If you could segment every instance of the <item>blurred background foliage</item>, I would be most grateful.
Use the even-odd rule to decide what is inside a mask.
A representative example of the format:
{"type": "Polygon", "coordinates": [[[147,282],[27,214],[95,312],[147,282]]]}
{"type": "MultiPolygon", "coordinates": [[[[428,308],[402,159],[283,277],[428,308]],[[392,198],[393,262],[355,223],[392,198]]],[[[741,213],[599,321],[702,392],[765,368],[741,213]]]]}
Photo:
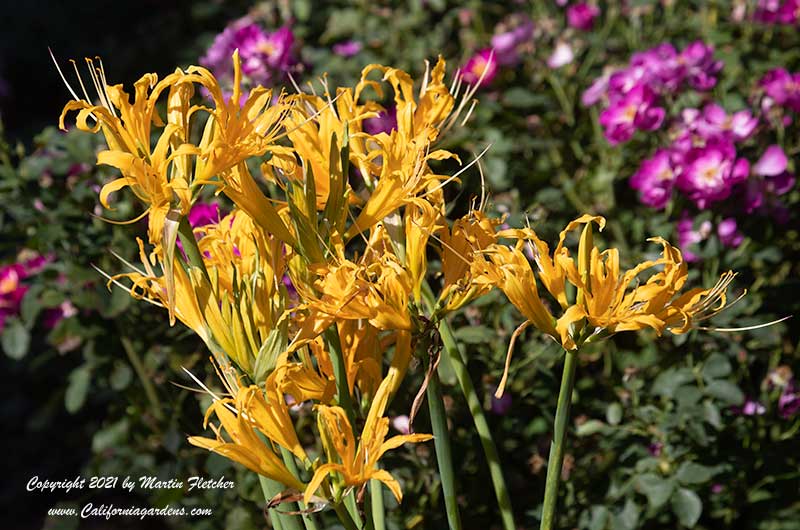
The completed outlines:
{"type": "MultiPolygon", "coordinates": [[[[5,128],[0,156],[0,254],[3,265],[24,264],[31,271],[17,276],[24,295],[15,314],[4,316],[2,374],[5,397],[0,408],[8,457],[1,495],[4,514],[15,514],[16,528],[105,528],[104,523],[44,517],[49,507],[86,499],[23,492],[30,476],[61,478],[82,475],[236,476],[237,486],[254,503],[242,505],[236,491],[154,494],[137,502],[214,507],[214,518],[118,521],[132,528],[252,529],[265,527],[255,483],[224,460],[189,447],[184,436],[200,431],[205,400],[178,385],[189,385],[181,366],[203,376],[207,352],[184,328],[168,328],[161,314],[118,290],[109,292],[93,266],[114,273],[122,267],[111,251],[128,260],[134,253],[126,227],[107,224],[93,215],[132,218],[138,210],[129,198],[117,197],[113,213],[97,208],[97,187],[112,175],[92,164],[99,146],[91,136],[52,128],[68,95],[50,62],[47,45],[61,58],[103,55],[109,80],[129,84],[146,70],[166,74],[177,65],[195,64],[225,25],[246,15],[269,31],[290,25],[301,67],[294,75],[300,84],[328,72],[330,84],[355,84],[363,66],[376,62],[404,68],[418,78],[426,60],[443,54],[452,71],[504,32],[529,19],[535,29],[519,47],[516,65],[502,67],[480,92],[469,126],[452,132],[446,144],[467,159],[492,144],[482,163],[490,207],[514,227],[529,223],[550,242],[569,220],[584,212],[605,215],[610,226],[597,238],[608,247],[620,247],[626,266],[655,255],[645,238],[655,234],[678,242],[680,220],[689,215],[695,227],[733,217],[744,240],[732,248],[711,232],[692,244],[695,286],[730,268],[738,271],[736,289],[750,288],[747,297],[711,322],[718,327],[748,326],[800,313],[798,270],[798,189],[782,195],[788,218],[745,213],[730,199],[701,209],[678,195],[661,211],[642,205],[627,181],[645,159],[670,140],[670,131],[637,132],[629,143],[610,145],[598,121],[599,108],[581,105],[581,95],[606,68],[626,66],[632,54],[669,41],[679,50],[697,39],[711,45],[724,66],[712,91],[688,91],[664,99],[668,115],[715,100],[729,112],[758,108],[758,82],[772,67],[800,71],[800,38],[797,26],[754,22],[756,2],[601,2],[591,30],[568,26],[564,7],[555,2],[339,1],[284,0],[261,3],[202,1],[41,3],[17,5],[0,38],[0,111],[5,128]],[[566,43],[574,57],[568,63],[551,67],[554,49],[566,43]],[[355,56],[334,52],[337,43],[361,43],[355,56]]],[[[559,521],[562,528],[629,530],[637,528],[735,528],[785,530],[800,528],[799,414],[786,406],[787,389],[800,369],[799,327],[793,320],[761,330],[724,333],[692,332],[684,336],[622,335],[581,353],[559,521]]],[[[509,337],[521,316],[495,291],[453,318],[458,338],[467,348],[470,373],[484,397],[520,527],[537,528],[562,352],[532,331],[517,344],[509,392],[501,401],[491,397],[502,370],[509,337]]],[[[468,412],[447,366],[443,367],[466,528],[498,528],[487,469],[468,412]]],[[[404,484],[405,503],[390,512],[389,528],[442,528],[445,523],[429,447],[387,461],[404,484]]],[[[800,133],[796,114],[776,128],[762,124],[744,147],[754,162],[766,145],[779,143],[788,156],[790,170],[797,174],[800,133]]],[[[481,174],[470,170],[451,199],[455,213],[466,210],[481,190],[481,174]]],[[[133,502],[118,492],[92,497],[95,502],[133,502]]],[[[407,412],[410,404],[397,399],[395,413],[407,412]]]]}

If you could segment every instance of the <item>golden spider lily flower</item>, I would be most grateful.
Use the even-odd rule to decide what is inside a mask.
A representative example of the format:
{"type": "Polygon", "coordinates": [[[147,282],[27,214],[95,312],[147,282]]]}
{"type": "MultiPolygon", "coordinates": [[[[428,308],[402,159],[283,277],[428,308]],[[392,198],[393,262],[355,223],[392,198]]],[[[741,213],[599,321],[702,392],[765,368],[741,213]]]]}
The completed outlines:
{"type": "MultiPolygon", "coordinates": [[[[227,290],[219,283],[216,269],[211,269],[209,278],[197,267],[184,268],[175,257],[173,261],[172,275],[176,317],[201,337],[220,364],[224,364],[227,358],[231,359],[245,372],[252,375],[256,355],[270,338],[270,334],[280,323],[274,318],[283,316],[282,294],[274,288],[275,278],[256,272],[246,279],[234,272],[236,282],[227,290]]],[[[162,274],[157,274],[153,266],[157,257],[151,253],[150,257],[146,256],[143,242],[137,238],[144,270],[131,266],[134,271],[110,277],[110,281],[124,287],[118,280],[126,277],[133,285],[127,289],[134,298],[142,299],[159,306],[168,306],[168,278],[165,265],[161,263],[162,274]]]]}
{"type": "Polygon", "coordinates": [[[308,267],[318,278],[311,287],[298,282],[295,286],[310,313],[295,341],[310,339],[319,335],[333,322],[347,320],[365,320],[379,330],[411,330],[415,328],[408,307],[412,285],[408,274],[393,254],[385,254],[376,262],[363,265],[341,258],[338,264],[327,264],[315,265],[308,267]]]}
{"type": "Polygon", "coordinates": [[[238,400],[243,408],[238,409],[250,419],[254,426],[272,441],[292,452],[296,457],[302,461],[307,459],[306,454],[297,437],[284,395],[279,389],[274,379],[267,378],[264,391],[255,385],[239,390],[241,395],[238,400]]]}
{"type": "Polygon", "coordinates": [[[290,488],[302,490],[304,486],[286,467],[270,443],[275,443],[289,450],[302,460],[306,458],[305,452],[300,445],[286,407],[285,400],[274,388],[268,388],[266,398],[257,385],[239,389],[237,397],[215,401],[208,409],[203,427],[208,428],[211,415],[215,413],[220,422],[220,427],[211,426],[217,436],[213,439],[197,436],[188,437],[191,444],[219,454],[243,465],[252,471],[276,481],[290,488]],[[270,442],[263,441],[258,432],[264,435],[270,442]],[[226,440],[222,433],[227,433],[230,441],[226,440]]]}
{"type": "MultiPolygon", "coordinates": [[[[295,244],[294,238],[270,200],[263,194],[244,163],[248,158],[264,156],[268,150],[280,151],[286,149],[275,144],[282,134],[283,121],[292,109],[293,103],[281,93],[275,100],[271,90],[260,87],[253,88],[245,98],[241,92],[241,65],[237,50],[233,55],[234,76],[233,93],[229,98],[225,97],[217,79],[204,67],[192,66],[172,81],[179,85],[199,85],[207,90],[213,102],[213,109],[198,106],[188,109],[191,114],[198,110],[204,110],[208,115],[202,137],[196,147],[198,155],[194,170],[194,183],[198,185],[209,184],[222,187],[222,191],[238,206],[249,214],[265,231],[291,246],[295,244]]],[[[177,104],[170,108],[180,108],[177,104]]]]}
{"type": "Polygon", "coordinates": [[[369,150],[363,157],[355,153],[354,157],[366,180],[377,182],[355,221],[345,234],[345,240],[365,231],[420,194],[433,193],[441,188],[441,182],[448,177],[431,172],[428,161],[459,158],[454,154],[444,150],[432,150],[431,146],[439,138],[439,130],[453,113],[455,99],[443,82],[445,62],[440,58],[430,77],[426,76],[423,81],[418,100],[413,97],[413,81],[409,75],[401,70],[372,64],[363,70],[362,80],[374,69],[384,72],[383,79],[393,86],[397,117],[397,128],[389,133],[381,133],[371,137],[368,144],[378,147],[369,150]]]}
{"type": "Polygon", "coordinates": [[[290,361],[288,351],[279,355],[274,372],[269,377],[281,392],[290,395],[297,403],[311,400],[330,405],[336,393],[336,384],[333,367],[330,357],[320,337],[318,337],[308,343],[309,354],[300,355],[300,362],[290,361]]]}
{"type": "Polygon", "coordinates": [[[372,478],[385,483],[399,503],[402,499],[402,492],[399,484],[390,473],[376,466],[383,454],[406,443],[416,443],[430,440],[433,436],[426,434],[401,435],[386,439],[389,428],[389,418],[383,417],[387,405],[391,388],[395,385],[391,377],[387,377],[381,384],[372,403],[358,445],[353,429],[344,410],[339,407],[318,406],[317,411],[318,424],[327,462],[317,467],[313,476],[305,490],[304,499],[306,503],[310,502],[324,480],[329,476],[337,474],[345,487],[360,487],[372,478]]]}
{"type": "MultiPolygon", "coordinates": [[[[290,352],[283,352],[278,358],[274,372],[270,377],[274,377],[280,390],[300,402],[312,400],[319,403],[331,405],[336,393],[336,384],[332,361],[322,338],[318,336],[307,342],[308,353],[294,352],[300,360],[296,362],[290,359],[290,352]]],[[[378,335],[378,330],[363,320],[343,320],[337,324],[350,394],[357,387],[363,396],[373,396],[381,380],[381,364],[384,350],[378,335]]]]}
{"type": "Polygon", "coordinates": [[[618,250],[613,248],[600,252],[593,242],[591,224],[596,223],[602,231],[606,219],[596,216],[585,215],[572,222],[561,232],[558,244],[551,258],[547,245],[530,229],[504,231],[501,235],[518,238],[515,246],[492,245],[487,251],[489,261],[484,272],[488,281],[499,287],[527,319],[513,334],[507,357],[505,371],[497,392],[501,396],[506,382],[514,340],[525,327],[531,324],[561,343],[565,349],[574,350],[584,343],[606,338],[618,332],[652,328],[659,336],[665,329],[677,334],[686,333],[696,322],[710,318],[725,307],[727,288],[736,274],[729,271],[710,289],[696,288],[681,294],[689,272],[680,251],[661,238],[649,239],[663,246],[662,256],[656,260],[643,262],[624,272],[620,271],[618,250]],[[563,309],[557,320],[538,294],[536,276],[563,309]],[[583,226],[576,262],[564,245],[567,232],[583,226]],[[526,244],[533,253],[537,269],[535,274],[524,252],[526,244]],[[569,300],[566,287],[567,281],[577,289],[575,300],[569,300]],[[652,273],[643,283],[639,276],[646,272],[652,273]]]}
{"type": "Polygon", "coordinates": [[[428,77],[427,71],[422,83],[418,100],[414,98],[413,81],[409,74],[399,69],[374,64],[366,67],[362,72],[362,81],[373,69],[383,72],[383,80],[389,82],[393,87],[397,118],[398,132],[408,141],[422,134],[428,135],[428,141],[433,142],[437,140],[440,128],[451,114],[455,106],[455,99],[444,82],[446,64],[443,58],[439,57],[436,65],[428,77]]]}
{"type": "MultiPolygon", "coordinates": [[[[206,268],[213,272],[221,291],[234,291],[234,280],[252,279],[254,275],[258,275],[258,281],[264,281],[264,285],[260,288],[257,303],[270,302],[279,294],[281,280],[287,269],[286,257],[282,243],[262,230],[246,212],[236,209],[217,222],[204,226],[194,231],[203,234],[198,243],[206,268]]],[[[267,321],[263,324],[271,327],[280,315],[269,310],[265,315],[267,321]]]]}
{"type": "Polygon", "coordinates": [[[442,209],[438,208],[426,200],[418,199],[412,201],[406,206],[404,214],[405,218],[405,244],[403,251],[405,264],[412,282],[414,297],[418,304],[421,299],[421,288],[427,272],[427,249],[429,237],[441,228],[443,216],[442,209]]]}
{"type": "Polygon", "coordinates": [[[370,397],[374,395],[381,381],[382,375],[382,362],[384,349],[379,338],[379,330],[364,320],[347,320],[338,322],[338,332],[347,374],[349,390],[352,395],[356,386],[362,394],[370,397]]]}
{"type": "Polygon", "coordinates": [[[432,160],[459,159],[456,155],[444,150],[429,151],[426,138],[419,138],[409,143],[403,142],[394,130],[391,136],[375,137],[375,142],[381,147],[370,152],[364,161],[372,175],[377,175],[377,183],[354,223],[350,226],[345,234],[346,241],[367,230],[418,196],[437,191],[442,181],[447,180],[446,176],[433,173],[428,166],[428,162],[432,160]]]}
{"type": "Polygon", "coordinates": [[[155,247],[155,252],[160,253],[165,221],[170,210],[174,209],[181,215],[186,215],[191,207],[193,182],[188,170],[192,159],[200,153],[199,149],[188,142],[190,115],[194,108],[189,104],[194,90],[191,85],[181,81],[182,73],[180,69],[159,82],[156,74],[146,74],[134,84],[135,91],[133,103],[121,85],[107,85],[102,65],[96,68],[92,61],[87,59],[92,81],[98,93],[100,104],[93,104],[85,90],[83,82],[78,74],[80,85],[84,90],[85,99],[78,97],[64,78],[65,83],[75,99],[66,104],[59,119],[60,129],[65,130],[65,118],[70,112],[77,111],[76,125],[80,130],[96,133],[102,130],[109,148],[97,154],[97,164],[113,166],[121,171],[122,176],[104,185],[100,193],[100,200],[104,207],[109,208],[108,198],[111,193],[127,187],[148,207],[141,216],[148,215],[149,240],[155,247]],[[163,122],[156,110],[158,99],[169,88],[167,123],[163,122]],[[151,144],[152,125],[162,128],[154,147],[151,144]]]}
{"type": "Polygon", "coordinates": [[[245,163],[241,162],[229,170],[221,174],[224,185],[221,190],[237,207],[244,211],[257,222],[260,228],[268,234],[273,235],[281,241],[292,247],[297,245],[296,238],[288,226],[281,213],[285,211],[285,205],[269,198],[264,194],[245,163]]]}
{"type": "MultiPolygon", "coordinates": [[[[107,276],[109,290],[114,283],[129,292],[134,299],[143,300],[160,307],[167,307],[167,282],[164,276],[157,274],[154,268],[156,256],[152,254],[148,257],[142,240],[137,238],[140,260],[144,269],[138,268],[126,262],[133,272],[118,274],[111,277],[107,276]],[[127,287],[118,281],[124,278],[131,281],[131,286],[127,287]]],[[[196,269],[191,269],[187,272],[177,261],[177,257],[173,259],[175,263],[173,269],[174,273],[173,277],[175,293],[175,314],[179,320],[196,333],[209,346],[216,345],[211,328],[207,325],[206,318],[196,297],[194,283],[201,281],[202,274],[196,269]]],[[[214,353],[218,352],[218,348],[211,348],[214,353]]]]}
{"type": "Polygon", "coordinates": [[[461,218],[456,220],[450,230],[442,230],[438,238],[442,245],[441,254],[443,277],[443,286],[437,305],[443,313],[454,311],[491,290],[492,284],[482,277],[486,257],[483,251],[498,240],[498,227],[503,223],[502,219],[491,218],[478,210],[473,210],[461,218]]]}
{"type": "MultiPolygon", "coordinates": [[[[340,164],[338,155],[342,149],[345,136],[348,135],[348,148],[352,162],[359,162],[366,154],[365,135],[361,134],[363,119],[376,116],[383,108],[372,100],[359,105],[358,97],[366,86],[378,84],[363,79],[355,88],[339,88],[334,100],[328,92],[326,84],[324,97],[302,94],[295,96],[295,106],[283,123],[293,149],[302,161],[310,166],[310,171],[313,178],[317,209],[322,210],[327,204],[331,186],[332,170],[338,170],[340,164]]],[[[301,182],[304,178],[294,153],[289,156],[273,156],[266,164],[266,175],[268,179],[276,180],[271,168],[273,166],[279,169],[288,177],[297,182],[301,182]]],[[[347,178],[342,183],[347,187],[347,178]]]]}
{"type": "Polygon", "coordinates": [[[205,182],[216,175],[222,175],[249,158],[264,156],[269,149],[278,147],[274,144],[283,133],[283,122],[292,109],[293,103],[282,94],[274,97],[272,90],[259,86],[254,88],[244,98],[241,89],[241,63],[237,49],[233,55],[234,78],[232,95],[226,98],[218,81],[208,69],[197,66],[190,66],[181,81],[196,83],[208,90],[214,105],[209,111],[209,119],[199,145],[203,151],[202,161],[198,165],[198,180],[205,182]]]}

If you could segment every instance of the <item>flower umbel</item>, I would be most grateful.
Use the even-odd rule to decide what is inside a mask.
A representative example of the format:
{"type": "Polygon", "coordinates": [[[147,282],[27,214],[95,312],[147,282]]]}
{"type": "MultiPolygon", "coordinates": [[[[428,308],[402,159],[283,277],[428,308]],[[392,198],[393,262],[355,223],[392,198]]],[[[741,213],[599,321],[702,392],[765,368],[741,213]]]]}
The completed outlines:
{"type": "Polygon", "coordinates": [[[560,234],[558,245],[551,256],[547,245],[531,229],[511,230],[503,234],[517,239],[515,246],[493,245],[487,250],[490,260],[487,264],[486,274],[527,319],[513,335],[507,358],[505,373],[496,395],[502,395],[507,377],[514,339],[530,323],[557,341],[567,350],[577,350],[581,344],[603,339],[619,332],[651,328],[660,335],[665,329],[677,334],[686,333],[698,322],[711,318],[725,307],[727,287],[736,275],[731,272],[724,273],[718,283],[710,289],[697,288],[682,292],[688,273],[686,263],[679,250],[661,238],[649,239],[663,246],[661,258],[645,261],[626,271],[621,272],[619,252],[615,247],[601,252],[593,243],[592,222],[601,229],[605,226],[605,218],[585,215],[570,223],[560,234]],[[564,245],[568,232],[583,226],[576,262],[564,245]],[[561,316],[555,317],[537,287],[537,279],[561,307],[561,316]],[[532,267],[524,253],[525,245],[532,245],[536,268],[532,267]],[[577,293],[573,301],[568,296],[567,283],[573,285],[577,293]],[[649,272],[650,276],[645,281],[640,276],[649,272]]]}
{"type": "Polygon", "coordinates": [[[432,439],[430,434],[413,434],[399,435],[386,439],[389,428],[389,418],[384,416],[391,388],[394,384],[391,377],[387,377],[381,384],[371,405],[358,445],[356,446],[354,431],[345,411],[339,407],[319,406],[318,421],[321,436],[328,462],[317,468],[305,491],[305,501],[308,503],[325,478],[334,473],[340,474],[346,487],[356,487],[361,486],[371,479],[379,480],[387,486],[399,502],[403,498],[399,483],[387,471],[379,469],[376,464],[383,454],[404,444],[422,442],[432,439]]]}

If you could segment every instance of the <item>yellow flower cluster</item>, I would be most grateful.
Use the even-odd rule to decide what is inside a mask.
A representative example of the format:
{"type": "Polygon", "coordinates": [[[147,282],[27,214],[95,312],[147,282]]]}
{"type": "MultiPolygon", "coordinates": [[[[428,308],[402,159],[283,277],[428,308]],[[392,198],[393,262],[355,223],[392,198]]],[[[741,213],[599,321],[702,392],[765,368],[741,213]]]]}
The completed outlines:
{"type": "Polygon", "coordinates": [[[663,247],[662,258],[641,263],[621,274],[618,248],[613,248],[600,252],[593,242],[592,224],[596,223],[601,231],[605,226],[605,218],[597,216],[584,215],[570,223],[560,234],[558,243],[551,256],[548,245],[531,229],[507,230],[501,235],[517,240],[514,246],[492,245],[485,250],[490,260],[484,263],[484,274],[488,281],[501,289],[527,320],[514,332],[507,356],[505,372],[496,394],[502,395],[507,378],[514,338],[527,326],[532,325],[562,344],[564,349],[575,350],[582,344],[607,338],[618,332],[653,328],[659,335],[666,329],[676,334],[686,333],[694,323],[711,317],[725,307],[727,287],[735,276],[731,271],[724,274],[712,289],[697,288],[682,292],[689,271],[680,251],[661,238],[650,239],[663,247]],[[576,261],[564,244],[568,233],[583,226],[576,261]],[[537,290],[536,277],[562,311],[557,319],[537,290]],[[652,273],[644,283],[640,283],[642,275],[652,269],[652,273]],[[571,301],[567,290],[571,284],[576,295],[571,301]],[[532,256],[533,265],[526,255],[526,249],[532,256]]]}
{"type": "Polygon", "coordinates": [[[120,176],[103,187],[99,199],[108,208],[110,195],[127,187],[144,203],[148,226],[147,241],[139,240],[141,266],[110,278],[134,296],[162,306],[204,340],[219,367],[227,393],[216,398],[205,419],[215,438],[191,437],[191,443],[216,452],[304,494],[305,501],[339,502],[344,492],[377,478],[400,500],[401,485],[377,463],[384,453],[407,442],[423,442],[431,436],[415,434],[388,438],[387,407],[409,367],[416,342],[435,322],[497,286],[527,319],[521,329],[531,323],[569,349],[616,332],[647,327],[684,333],[698,318],[724,305],[729,274],[714,289],[682,291],[687,269],[678,250],[662,241],[664,256],[620,274],[617,249],[600,252],[592,244],[591,229],[584,229],[576,263],[564,245],[567,231],[605,220],[584,215],[566,227],[553,254],[531,229],[500,229],[503,220],[488,217],[480,208],[450,223],[446,218],[445,187],[458,178],[437,173],[434,162],[459,158],[436,145],[443,133],[468,117],[474,89],[463,90],[458,77],[448,88],[443,59],[426,72],[417,91],[409,74],[376,64],[365,68],[357,86],[330,92],[324,82],[321,95],[276,93],[260,87],[242,95],[240,61],[234,54],[234,93],[226,95],[213,75],[201,66],[177,71],[160,80],[150,73],[134,84],[133,102],[121,86],[107,86],[102,67],[91,67],[99,102],[77,97],[66,105],[60,121],[74,111],[78,129],[104,133],[109,148],[99,153],[97,162],[119,169],[120,176]],[[225,196],[235,205],[230,214],[193,234],[185,218],[205,189],[225,196]],[[311,460],[300,441],[310,437],[297,432],[289,403],[314,404],[320,456],[311,460]],[[398,125],[388,133],[368,134],[363,122],[386,110],[378,103],[390,89],[398,125]],[[431,309],[426,304],[431,250],[440,256],[439,292],[431,309]],[[287,455],[303,464],[306,480],[287,463],[287,455]],[[657,269],[644,284],[636,284],[642,271],[657,269]],[[540,298],[538,283],[551,295],[554,302],[540,298]],[[367,410],[362,429],[353,419],[367,410]],[[561,317],[553,316],[552,306],[561,306],[561,317]],[[208,96],[204,103],[195,96],[201,91],[208,96]],[[525,250],[533,253],[533,268],[525,250]],[[179,236],[184,250],[176,251],[179,236]]]}

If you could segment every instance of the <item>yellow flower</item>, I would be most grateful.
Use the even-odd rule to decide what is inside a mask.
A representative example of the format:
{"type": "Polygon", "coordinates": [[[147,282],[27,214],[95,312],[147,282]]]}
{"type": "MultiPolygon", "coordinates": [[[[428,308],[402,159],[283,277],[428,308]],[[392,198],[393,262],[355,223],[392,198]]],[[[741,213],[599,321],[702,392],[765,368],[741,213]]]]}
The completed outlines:
{"type": "Polygon", "coordinates": [[[409,202],[405,209],[405,245],[403,250],[405,264],[412,281],[414,297],[418,304],[421,299],[421,288],[427,272],[427,250],[429,237],[437,232],[441,226],[443,215],[440,209],[424,199],[417,199],[409,202]]]}
{"type": "MultiPolygon", "coordinates": [[[[310,166],[310,176],[313,177],[317,209],[322,210],[327,203],[334,171],[340,170],[338,156],[342,148],[346,129],[348,137],[348,149],[352,160],[356,162],[366,156],[366,140],[361,132],[363,120],[374,116],[383,109],[374,101],[359,102],[358,98],[364,88],[375,83],[363,79],[355,88],[339,88],[334,98],[326,90],[325,97],[303,94],[295,95],[293,110],[285,119],[284,126],[295,153],[306,164],[310,166]]],[[[268,178],[275,180],[271,166],[278,168],[288,177],[297,182],[302,182],[303,178],[302,170],[293,152],[288,156],[274,156],[265,164],[268,178]]],[[[344,187],[349,187],[345,178],[343,182],[344,187]]]]}
{"type": "MultiPolygon", "coordinates": [[[[156,74],[146,74],[134,84],[135,91],[133,103],[121,85],[107,85],[102,65],[96,68],[92,60],[87,60],[92,81],[98,93],[100,104],[93,104],[84,89],[85,99],[79,98],[68,84],[66,84],[76,98],[65,105],[59,120],[60,129],[65,129],[65,118],[71,111],[78,111],[76,122],[78,129],[92,133],[103,132],[109,149],[98,153],[97,163],[114,167],[120,170],[122,176],[104,185],[100,193],[100,202],[109,209],[109,194],[127,187],[148,207],[142,215],[148,214],[149,240],[156,247],[155,252],[160,253],[165,221],[170,210],[174,209],[185,216],[191,207],[193,180],[189,171],[190,161],[200,153],[199,149],[188,142],[190,116],[194,109],[190,104],[194,87],[181,80],[182,72],[178,70],[159,82],[156,74]],[[166,124],[157,114],[156,105],[162,94],[168,90],[168,111],[166,124]],[[152,125],[161,129],[155,145],[151,145],[152,125]]],[[[81,87],[85,86],[79,76],[81,87]]]]}
{"type": "Polygon", "coordinates": [[[302,490],[303,484],[286,467],[269,442],[262,439],[256,432],[262,433],[268,440],[289,450],[301,460],[306,458],[305,453],[299,443],[282,396],[273,389],[268,388],[266,398],[257,385],[239,389],[235,399],[226,399],[214,402],[209,408],[203,426],[208,427],[211,414],[216,414],[222,428],[211,426],[217,436],[213,439],[195,436],[188,439],[191,444],[217,453],[243,465],[252,471],[272,479],[290,488],[302,490]],[[223,437],[223,433],[227,433],[230,442],[223,437]]]}
{"type": "Polygon", "coordinates": [[[486,277],[485,263],[486,257],[483,251],[498,240],[497,227],[502,223],[502,219],[494,219],[477,210],[473,210],[453,223],[452,228],[441,232],[441,254],[444,282],[437,306],[445,313],[457,310],[476,298],[488,292],[493,284],[486,277]]]}
{"type": "Polygon", "coordinates": [[[254,228],[253,222],[244,212],[236,211],[216,224],[203,227],[206,232],[199,245],[206,253],[205,260],[208,276],[195,266],[186,268],[173,256],[172,276],[168,276],[164,259],[154,254],[146,255],[143,242],[138,239],[143,270],[132,267],[132,272],[115,275],[109,283],[125,278],[132,282],[129,292],[137,299],[144,299],[158,306],[168,306],[168,279],[172,278],[175,316],[201,337],[220,363],[225,365],[225,358],[231,358],[246,374],[253,375],[257,356],[284,316],[285,292],[280,281],[285,265],[280,246],[272,239],[263,237],[262,233],[254,228]]]}
{"type": "Polygon", "coordinates": [[[366,320],[373,326],[381,330],[413,330],[414,326],[408,307],[409,299],[412,287],[408,274],[393,254],[385,254],[373,263],[359,264],[343,259],[337,264],[323,264],[310,267],[318,277],[312,288],[299,282],[295,285],[310,312],[300,336],[310,338],[323,332],[333,321],[354,320],[366,320]]]}
{"type": "Polygon", "coordinates": [[[221,185],[214,177],[220,177],[223,191],[235,204],[253,218],[265,232],[292,246],[296,244],[295,238],[282,219],[278,210],[262,192],[244,162],[249,158],[263,156],[270,150],[283,153],[283,149],[275,144],[281,136],[285,120],[294,107],[292,101],[280,94],[274,104],[272,91],[259,86],[251,90],[241,103],[241,66],[237,49],[233,56],[234,75],[233,94],[226,99],[217,79],[205,68],[192,65],[181,81],[197,83],[207,89],[214,103],[214,109],[207,109],[209,116],[199,147],[202,153],[196,165],[196,178],[199,183],[221,185]]]}
{"type": "MultiPolygon", "coordinates": [[[[167,280],[163,274],[158,274],[155,267],[158,262],[163,273],[164,263],[157,261],[158,257],[153,253],[148,257],[142,240],[137,238],[140,259],[143,269],[136,268],[128,263],[133,272],[118,274],[112,277],[106,276],[109,280],[108,284],[109,289],[113,283],[127,290],[133,298],[146,301],[160,307],[167,307],[167,280]],[[131,281],[131,287],[125,287],[119,280],[125,278],[131,281]]],[[[175,291],[175,316],[191,329],[208,344],[213,344],[213,334],[206,322],[205,316],[195,295],[195,283],[201,281],[198,269],[184,270],[176,258],[173,258],[173,283],[175,291]]]]}
{"type": "Polygon", "coordinates": [[[413,81],[407,73],[397,69],[376,65],[367,66],[362,73],[362,81],[373,70],[383,71],[383,79],[393,86],[397,118],[397,128],[389,133],[383,133],[370,137],[366,154],[353,153],[357,164],[368,182],[377,182],[358,216],[345,235],[345,239],[349,239],[371,227],[421,194],[435,193],[446,176],[435,174],[428,166],[428,161],[458,158],[453,153],[443,150],[430,150],[439,136],[440,129],[453,114],[455,98],[444,83],[445,62],[440,58],[431,75],[424,77],[418,100],[414,98],[413,81]]]}
{"type": "Polygon", "coordinates": [[[308,343],[309,355],[301,355],[300,362],[289,361],[289,352],[282,353],[278,358],[275,370],[269,377],[281,392],[290,395],[297,402],[312,400],[325,404],[330,404],[336,393],[336,384],[333,367],[328,353],[325,349],[321,339],[318,337],[308,343]]]}
{"type": "Polygon", "coordinates": [[[284,121],[292,109],[293,103],[282,94],[274,99],[272,90],[259,86],[252,89],[243,100],[241,89],[241,62],[237,50],[233,55],[234,78],[232,95],[226,98],[218,81],[208,69],[192,65],[180,81],[196,83],[208,90],[214,105],[213,109],[207,109],[209,117],[202,139],[199,145],[203,151],[202,163],[198,164],[198,179],[204,182],[217,175],[222,175],[248,158],[262,156],[271,148],[282,134],[284,121]]]}
{"type": "Polygon", "coordinates": [[[364,320],[347,320],[338,323],[338,331],[347,374],[349,388],[352,395],[355,387],[359,389],[363,395],[370,396],[374,395],[381,381],[381,369],[384,351],[379,336],[379,330],[364,320]]]}
{"type": "Polygon", "coordinates": [[[706,289],[699,288],[680,294],[687,278],[687,267],[679,250],[660,238],[650,239],[663,247],[662,258],[641,263],[622,273],[620,269],[618,250],[613,248],[601,252],[593,244],[591,224],[595,223],[603,230],[605,218],[585,215],[572,222],[561,232],[558,244],[551,258],[547,245],[530,229],[504,231],[502,235],[517,238],[517,244],[512,247],[493,245],[487,251],[490,260],[485,272],[489,281],[501,289],[527,319],[512,335],[503,378],[498,388],[498,395],[502,394],[506,382],[514,340],[527,325],[533,325],[559,342],[565,349],[574,350],[584,343],[604,339],[618,332],[652,328],[659,336],[665,329],[677,334],[686,333],[695,322],[712,317],[726,305],[726,291],[735,274],[727,271],[713,288],[706,289]],[[584,226],[581,236],[577,263],[564,246],[567,232],[584,226]],[[563,310],[557,320],[540,296],[536,281],[537,277],[563,310]],[[532,269],[524,251],[526,244],[533,255],[537,271],[532,269]],[[568,300],[567,281],[576,288],[575,300],[568,300]],[[650,271],[650,275],[644,282],[639,276],[650,271]]]}
{"type": "Polygon", "coordinates": [[[415,443],[430,440],[433,436],[424,434],[401,435],[386,439],[389,427],[389,420],[384,415],[393,381],[387,377],[381,384],[371,405],[358,445],[356,445],[355,434],[344,410],[339,407],[328,407],[321,404],[318,408],[318,423],[322,441],[328,461],[317,468],[305,491],[305,503],[310,502],[316,491],[327,477],[338,473],[346,487],[356,487],[361,486],[371,479],[379,480],[387,486],[399,502],[403,498],[399,484],[389,472],[378,468],[377,464],[383,454],[408,442],[415,443]]]}

